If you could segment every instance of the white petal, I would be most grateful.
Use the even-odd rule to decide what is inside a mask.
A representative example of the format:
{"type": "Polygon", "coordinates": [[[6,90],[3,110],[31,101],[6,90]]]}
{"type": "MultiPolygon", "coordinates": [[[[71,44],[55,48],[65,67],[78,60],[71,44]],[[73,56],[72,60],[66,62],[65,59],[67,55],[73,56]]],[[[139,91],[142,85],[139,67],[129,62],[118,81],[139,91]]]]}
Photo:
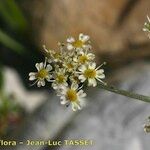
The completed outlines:
{"type": "Polygon", "coordinates": [[[71,88],[72,89],[76,90],[77,88],[78,90],[78,83],[77,85],[74,81],[74,83],[72,83],[71,88]]]}
{"type": "Polygon", "coordinates": [[[52,80],[52,75],[48,75],[46,78],[46,80],[50,82],[51,78],[52,80]]]}
{"type": "Polygon", "coordinates": [[[60,91],[62,95],[66,95],[66,93],[68,89],[68,87],[61,85],[63,86],[59,86],[60,91]]]}
{"type": "Polygon", "coordinates": [[[81,52],[80,50],[78,54],[80,55],[84,55],[84,53],[81,49],[81,52]]]}
{"type": "Polygon", "coordinates": [[[81,110],[81,106],[79,102],[78,104],[76,103],[77,108],[80,110],[81,110]]]}
{"type": "Polygon", "coordinates": [[[84,44],[83,47],[85,50],[89,50],[93,48],[92,47],[90,44],[84,44]]]}
{"type": "Polygon", "coordinates": [[[29,80],[32,81],[36,79],[36,76],[32,75],[34,76],[30,76],[29,80]]]}
{"type": "Polygon", "coordinates": [[[31,72],[30,71],[29,76],[34,76],[38,73],[34,72],[31,72]]]}
{"type": "Polygon", "coordinates": [[[67,48],[68,50],[72,50],[74,48],[72,44],[67,44],[67,48]]]}
{"type": "Polygon", "coordinates": [[[143,31],[148,31],[148,29],[147,28],[143,28],[143,31]]]}
{"type": "Polygon", "coordinates": [[[93,86],[94,88],[97,84],[96,79],[88,79],[88,86],[93,86]]]}
{"type": "Polygon", "coordinates": [[[60,102],[63,106],[64,105],[66,104],[70,101],[68,101],[65,99],[60,102]]]}
{"type": "Polygon", "coordinates": [[[79,36],[79,40],[83,41],[84,42],[88,41],[90,37],[87,35],[82,34],[84,33],[80,33],[79,36]]]}
{"type": "Polygon", "coordinates": [[[95,63],[90,63],[89,65],[89,69],[95,69],[96,67],[96,63],[94,62],[95,63]]]}
{"type": "Polygon", "coordinates": [[[87,79],[83,76],[85,75],[81,75],[77,78],[80,78],[78,79],[82,81],[80,82],[83,82],[87,79]]]}
{"type": "Polygon", "coordinates": [[[46,68],[47,71],[51,71],[52,69],[52,67],[49,63],[46,68]]]}
{"type": "Polygon", "coordinates": [[[71,43],[75,42],[75,39],[73,37],[69,37],[68,39],[67,37],[67,42],[71,43]]]}
{"type": "Polygon", "coordinates": [[[82,47],[77,47],[76,49],[77,53],[79,53],[84,50],[83,49],[82,47]]]}
{"type": "Polygon", "coordinates": [[[96,71],[97,75],[100,75],[104,73],[104,69],[101,69],[96,71]]]}
{"type": "Polygon", "coordinates": [[[45,80],[41,80],[41,85],[44,86],[45,86],[45,80]]]}
{"type": "Polygon", "coordinates": [[[105,77],[105,74],[103,74],[99,77],[102,79],[106,78],[105,77]]]}
{"type": "Polygon", "coordinates": [[[95,57],[95,55],[91,53],[88,53],[87,55],[89,59],[89,60],[93,60],[95,57]]]}
{"type": "Polygon", "coordinates": [[[37,83],[37,86],[40,87],[41,87],[41,83],[40,79],[37,83]]]}
{"type": "Polygon", "coordinates": [[[67,87],[68,85],[68,83],[66,82],[61,85],[67,87]]]}
{"type": "Polygon", "coordinates": [[[78,62],[78,58],[75,56],[73,59],[74,62],[78,62]]]}
{"type": "Polygon", "coordinates": [[[79,39],[80,41],[83,37],[84,36],[83,33],[80,33],[79,35],[79,39]]]}
{"type": "Polygon", "coordinates": [[[59,88],[54,90],[56,90],[56,95],[60,97],[60,99],[64,100],[63,99],[64,95],[63,96],[59,90],[59,88]]]}
{"type": "Polygon", "coordinates": [[[88,68],[84,65],[81,66],[77,69],[82,72],[83,72],[88,68]]]}
{"type": "Polygon", "coordinates": [[[77,111],[78,108],[75,103],[72,103],[72,109],[73,111],[77,111]]]}
{"type": "Polygon", "coordinates": [[[80,101],[76,101],[75,103],[74,101],[74,105],[78,108],[76,109],[81,110],[82,107],[80,101]]]}
{"type": "Polygon", "coordinates": [[[54,83],[52,83],[52,88],[56,90],[58,87],[58,85],[54,83]]]}
{"type": "Polygon", "coordinates": [[[100,74],[98,75],[97,73],[96,78],[100,79],[104,79],[105,78],[105,74],[100,74]]]}
{"type": "Polygon", "coordinates": [[[52,61],[52,58],[48,58],[47,61],[48,63],[52,63],[53,59],[52,61]]]}
{"type": "Polygon", "coordinates": [[[81,90],[78,92],[78,96],[81,98],[86,97],[86,92],[85,94],[83,90],[81,90]]]}
{"type": "Polygon", "coordinates": [[[81,107],[85,107],[86,105],[86,99],[84,98],[80,98],[80,105],[81,107]]]}
{"type": "Polygon", "coordinates": [[[148,15],[147,14],[147,18],[150,23],[150,19],[148,15]]]}
{"type": "Polygon", "coordinates": [[[35,63],[37,64],[35,65],[38,71],[44,68],[44,66],[43,62],[39,63],[35,63]]]}
{"type": "Polygon", "coordinates": [[[39,80],[37,84],[38,87],[45,86],[45,81],[43,80],[39,80]]]}
{"type": "Polygon", "coordinates": [[[34,72],[30,72],[29,75],[29,80],[31,81],[36,79],[36,74],[38,74],[34,72]]]}
{"type": "Polygon", "coordinates": [[[39,72],[40,69],[38,68],[40,68],[39,63],[36,63],[35,66],[39,72]]]}

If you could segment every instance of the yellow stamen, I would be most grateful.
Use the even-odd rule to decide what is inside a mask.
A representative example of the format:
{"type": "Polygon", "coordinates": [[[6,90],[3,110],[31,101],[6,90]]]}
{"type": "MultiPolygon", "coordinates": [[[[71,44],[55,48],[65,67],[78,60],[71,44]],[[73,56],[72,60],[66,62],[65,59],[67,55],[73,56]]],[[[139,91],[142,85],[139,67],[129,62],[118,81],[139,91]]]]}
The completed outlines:
{"type": "Polygon", "coordinates": [[[84,43],[80,40],[76,40],[78,41],[73,42],[73,46],[76,48],[81,48],[83,45],[84,43]]]}
{"type": "Polygon", "coordinates": [[[83,56],[79,56],[79,62],[82,64],[84,64],[88,61],[88,57],[85,55],[81,55],[83,56]]]}
{"type": "Polygon", "coordinates": [[[48,75],[48,71],[46,69],[42,69],[36,74],[38,75],[36,75],[38,79],[43,79],[47,77],[48,75]]]}
{"type": "Polygon", "coordinates": [[[55,52],[53,55],[54,58],[56,59],[60,58],[60,52],[55,52]]]}
{"type": "Polygon", "coordinates": [[[84,71],[84,76],[87,78],[95,78],[96,76],[96,70],[92,69],[88,69],[84,71]]]}
{"type": "Polygon", "coordinates": [[[75,90],[71,89],[69,89],[66,94],[66,98],[70,101],[76,101],[77,99],[77,92],[75,90]]]}
{"type": "Polygon", "coordinates": [[[64,83],[65,79],[64,75],[58,75],[56,79],[58,83],[64,83]]]}
{"type": "Polygon", "coordinates": [[[78,84],[80,80],[79,80],[77,76],[73,76],[73,80],[77,82],[78,84]]]}
{"type": "Polygon", "coordinates": [[[72,69],[74,67],[72,63],[68,63],[67,65],[68,69],[72,69]]]}

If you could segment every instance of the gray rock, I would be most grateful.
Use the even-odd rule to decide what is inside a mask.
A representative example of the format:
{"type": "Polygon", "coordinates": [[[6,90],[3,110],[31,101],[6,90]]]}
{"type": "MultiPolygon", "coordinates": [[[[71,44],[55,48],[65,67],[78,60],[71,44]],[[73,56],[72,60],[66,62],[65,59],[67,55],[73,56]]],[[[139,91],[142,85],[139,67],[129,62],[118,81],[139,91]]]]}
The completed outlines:
{"type": "MultiPolygon", "coordinates": [[[[76,113],[72,112],[70,108],[66,109],[66,108],[60,105],[60,99],[51,93],[49,98],[32,116],[28,118],[28,121],[23,130],[23,132],[19,138],[20,141],[24,141],[28,139],[34,140],[38,140],[61,139],[62,141],[68,139],[88,139],[93,141],[93,144],[89,146],[67,146],[63,145],[60,147],[54,147],[50,146],[44,149],[74,150],[78,149],[87,150],[149,150],[150,134],[145,134],[142,127],[145,121],[145,118],[150,115],[150,104],[124,97],[98,88],[93,88],[87,89],[88,96],[87,105],[83,110],[76,113]]],[[[132,91],[143,94],[149,95],[150,87],[150,65],[146,62],[129,66],[118,71],[112,75],[110,75],[113,84],[118,83],[116,86],[120,88],[132,91]]],[[[43,148],[43,146],[32,146],[30,147],[23,144],[14,149],[21,150],[39,150],[43,148]]]]}
{"type": "MultiPolygon", "coordinates": [[[[61,136],[62,139],[88,139],[93,140],[94,145],[88,146],[83,146],[82,148],[77,146],[63,146],[57,149],[62,150],[74,150],[78,149],[87,150],[142,150],[148,150],[149,148],[150,134],[145,134],[142,127],[146,117],[150,115],[150,104],[138,101],[135,101],[129,98],[114,94],[97,88],[93,92],[91,88],[87,93],[90,93],[88,97],[89,101],[88,106],[80,113],[76,116],[70,126],[65,130],[61,136]]],[[[123,69],[116,73],[114,80],[119,81],[119,88],[125,89],[139,93],[149,95],[150,87],[150,65],[145,63],[138,63],[140,64],[133,65],[123,69]]]]}

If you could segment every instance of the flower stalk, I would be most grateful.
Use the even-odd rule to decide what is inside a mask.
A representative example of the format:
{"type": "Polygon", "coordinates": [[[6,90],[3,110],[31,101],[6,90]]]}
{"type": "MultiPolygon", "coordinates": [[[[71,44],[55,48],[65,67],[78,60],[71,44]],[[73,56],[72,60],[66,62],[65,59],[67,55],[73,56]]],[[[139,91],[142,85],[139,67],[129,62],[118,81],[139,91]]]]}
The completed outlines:
{"type": "MultiPolygon", "coordinates": [[[[66,42],[60,43],[59,44],[59,49],[57,50],[47,49],[44,45],[43,47],[46,54],[45,61],[46,62],[36,63],[35,66],[38,72],[30,72],[29,75],[29,80],[34,81],[33,85],[34,84],[37,84],[38,87],[45,86],[46,82],[44,81],[50,82],[51,87],[56,91],[57,96],[59,96],[61,101],[61,104],[64,105],[68,106],[71,104],[73,112],[74,111],[79,110],[84,106],[86,94],[83,90],[82,88],[88,86],[96,87],[99,83],[100,88],[128,97],[146,102],[150,102],[150,97],[118,89],[112,86],[107,85],[103,79],[105,79],[104,69],[102,67],[107,63],[105,62],[98,66],[94,60],[95,56],[92,52],[92,47],[90,44],[90,37],[87,35],[82,34],[81,32],[76,40],[74,37],[71,37],[67,38],[66,42]]],[[[150,26],[150,20],[148,17],[149,24],[150,26]]]]}
{"type": "Polygon", "coordinates": [[[100,82],[99,87],[101,88],[114,93],[125,96],[131,98],[145,102],[150,102],[150,97],[148,96],[143,95],[131,92],[124,90],[119,89],[113,86],[111,86],[107,84],[101,84],[100,82]]]}

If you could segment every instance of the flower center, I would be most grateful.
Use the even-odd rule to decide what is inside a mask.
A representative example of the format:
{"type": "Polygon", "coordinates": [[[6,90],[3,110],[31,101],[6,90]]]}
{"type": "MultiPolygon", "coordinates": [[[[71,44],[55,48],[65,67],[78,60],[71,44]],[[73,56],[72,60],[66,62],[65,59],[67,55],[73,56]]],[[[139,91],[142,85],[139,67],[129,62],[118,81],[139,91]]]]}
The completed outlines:
{"type": "Polygon", "coordinates": [[[41,69],[37,74],[37,78],[41,79],[46,78],[47,75],[48,77],[48,71],[45,69],[41,69]]]}
{"type": "Polygon", "coordinates": [[[56,79],[58,83],[63,83],[65,79],[64,75],[58,75],[56,79]]]}
{"type": "Polygon", "coordinates": [[[72,69],[74,67],[72,63],[68,63],[67,65],[68,69],[72,69]]]}
{"type": "Polygon", "coordinates": [[[86,63],[88,60],[87,56],[85,55],[81,55],[83,56],[79,56],[79,62],[82,64],[86,63]]]}
{"type": "Polygon", "coordinates": [[[69,89],[66,94],[66,98],[70,101],[76,101],[77,99],[77,92],[75,90],[71,89],[69,89]]]}
{"type": "Polygon", "coordinates": [[[55,52],[53,55],[54,58],[56,59],[60,58],[60,52],[55,52]]]}
{"type": "Polygon", "coordinates": [[[78,83],[79,83],[79,80],[77,76],[73,76],[72,80],[73,78],[73,82],[74,81],[78,83]]]}
{"type": "Polygon", "coordinates": [[[80,40],[76,40],[78,41],[73,42],[73,46],[76,48],[81,48],[83,45],[84,43],[80,40]]]}
{"type": "Polygon", "coordinates": [[[87,78],[95,78],[96,74],[96,70],[92,69],[88,69],[84,71],[84,76],[87,78]]]}

